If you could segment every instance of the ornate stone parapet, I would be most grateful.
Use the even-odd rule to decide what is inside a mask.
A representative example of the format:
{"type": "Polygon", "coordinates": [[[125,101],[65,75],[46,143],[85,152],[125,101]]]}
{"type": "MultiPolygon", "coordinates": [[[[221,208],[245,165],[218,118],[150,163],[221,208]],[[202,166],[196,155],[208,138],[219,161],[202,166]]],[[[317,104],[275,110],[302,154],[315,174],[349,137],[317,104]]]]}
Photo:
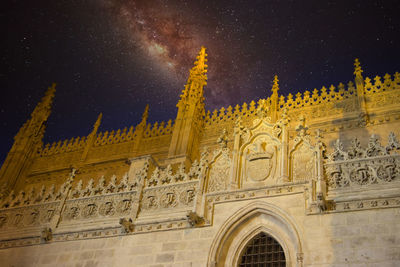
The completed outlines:
{"type": "Polygon", "coordinates": [[[81,180],[71,187],[76,169],[56,193],[54,185],[47,189],[43,187],[38,193],[33,189],[28,193],[21,191],[16,195],[12,192],[1,201],[0,216],[0,247],[20,246],[45,242],[55,242],[124,234],[133,234],[137,232],[159,231],[177,228],[195,227],[203,223],[201,214],[196,211],[196,205],[202,202],[197,200],[201,195],[203,169],[207,165],[202,161],[193,163],[187,172],[183,165],[176,166],[175,171],[170,165],[165,168],[158,167],[156,162],[149,155],[128,160],[131,167],[128,173],[119,179],[114,175],[106,182],[105,177],[89,180],[85,185],[81,180]]]}
{"type": "MultiPolygon", "coordinates": [[[[397,153],[400,148],[400,144],[396,139],[395,134],[390,132],[387,145],[385,147],[381,145],[377,136],[372,135],[366,147],[362,147],[358,138],[353,139],[349,148],[345,150],[340,140],[337,140],[334,146],[334,150],[329,156],[324,166],[324,170],[326,175],[327,188],[327,199],[325,213],[345,212],[357,210],[389,208],[400,206],[400,193],[398,188],[400,187],[400,155],[397,153]]],[[[317,206],[309,205],[307,208],[307,214],[318,214],[321,212],[317,206]]]]}
{"type": "Polygon", "coordinates": [[[400,146],[394,134],[390,133],[388,143],[386,147],[381,146],[378,138],[374,135],[372,135],[366,148],[362,148],[357,138],[353,140],[351,145],[347,151],[344,151],[342,143],[338,140],[336,141],[333,153],[330,156],[325,166],[328,181],[328,185],[331,190],[337,190],[344,189],[348,187],[352,187],[369,186],[399,181],[400,179],[400,156],[396,152],[400,146]]]}
{"type": "Polygon", "coordinates": [[[155,167],[155,168],[149,178],[145,180],[145,185],[142,192],[142,200],[140,206],[140,212],[138,218],[139,221],[158,220],[162,220],[168,213],[167,217],[186,218],[186,214],[191,211],[195,211],[198,196],[201,191],[201,178],[204,167],[202,163],[195,161],[187,173],[183,163],[177,166],[175,172],[170,164],[165,168],[155,167]]]}

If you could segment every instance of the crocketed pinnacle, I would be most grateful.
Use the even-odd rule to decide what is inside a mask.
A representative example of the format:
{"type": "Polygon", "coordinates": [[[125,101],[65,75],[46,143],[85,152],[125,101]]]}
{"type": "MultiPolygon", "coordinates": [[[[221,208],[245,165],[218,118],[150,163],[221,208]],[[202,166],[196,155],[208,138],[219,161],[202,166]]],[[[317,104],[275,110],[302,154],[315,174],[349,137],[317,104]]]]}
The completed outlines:
{"type": "Polygon", "coordinates": [[[274,95],[277,94],[278,90],[279,90],[279,86],[278,81],[279,83],[278,77],[276,74],[274,77],[272,89],[271,90],[274,95]]]}
{"type": "Polygon", "coordinates": [[[363,70],[362,70],[360,62],[358,58],[356,58],[354,63],[354,67],[355,67],[354,73],[356,77],[361,77],[362,75],[363,70]]]}
{"type": "Polygon", "coordinates": [[[148,117],[149,105],[147,104],[144,111],[142,115],[142,120],[140,124],[146,124],[148,117]]]}
{"type": "Polygon", "coordinates": [[[207,69],[208,65],[206,64],[207,60],[206,48],[202,46],[193,66],[190,71],[188,79],[184,89],[180,97],[181,99],[177,106],[179,106],[188,101],[194,103],[199,101],[202,102],[203,96],[203,88],[207,83],[207,69]]]}
{"type": "MultiPolygon", "coordinates": [[[[207,60],[206,56],[207,56],[206,52],[206,48],[202,46],[198,55],[196,58],[196,61],[194,62],[194,66],[191,70],[189,80],[191,77],[194,78],[195,78],[191,76],[203,76],[201,78],[204,78],[206,81],[207,77],[206,74],[208,65],[206,64],[207,60]]],[[[201,77],[195,77],[198,78],[200,78],[201,77]]]]}
{"type": "Polygon", "coordinates": [[[32,113],[32,118],[35,117],[39,116],[39,117],[43,116],[46,120],[49,115],[51,110],[51,106],[55,95],[56,87],[56,83],[53,83],[52,86],[48,87],[47,91],[46,91],[45,95],[35,108],[33,112],[32,113]]]}
{"type": "Polygon", "coordinates": [[[98,117],[93,127],[93,132],[97,132],[98,129],[101,123],[102,118],[102,114],[101,112],[98,116],[98,117]]]}

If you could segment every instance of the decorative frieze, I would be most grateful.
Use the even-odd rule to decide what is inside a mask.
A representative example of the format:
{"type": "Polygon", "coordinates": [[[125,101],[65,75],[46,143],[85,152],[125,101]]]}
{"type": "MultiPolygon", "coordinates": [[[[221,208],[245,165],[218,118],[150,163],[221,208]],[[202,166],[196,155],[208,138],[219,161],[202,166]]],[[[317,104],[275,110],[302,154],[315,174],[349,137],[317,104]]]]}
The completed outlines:
{"type": "MultiPolygon", "coordinates": [[[[361,199],[355,200],[355,199],[348,201],[343,201],[339,202],[329,201],[325,213],[329,213],[348,212],[364,210],[376,209],[389,208],[396,208],[400,207],[400,197],[396,197],[388,198],[386,197],[384,198],[361,199]]],[[[321,214],[317,206],[311,204],[306,210],[307,215],[321,214]]]]}
{"type": "Polygon", "coordinates": [[[143,189],[142,206],[142,212],[150,212],[155,211],[160,209],[181,208],[191,208],[194,204],[194,200],[198,190],[198,181],[189,182],[166,186],[162,186],[147,188],[143,189]]]}
{"type": "Polygon", "coordinates": [[[399,180],[400,176],[400,156],[395,152],[400,148],[400,144],[396,139],[395,133],[390,133],[386,148],[381,145],[378,137],[374,135],[371,136],[366,148],[362,147],[359,140],[356,138],[352,141],[351,145],[346,152],[341,142],[337,140],[334,146],[334,150],[330,155],[328,161],[325,166],[327,176],[328,186],[332,189],[338,189],[355,186],[363,186],[388,183],[394,180],[399,180]]]}

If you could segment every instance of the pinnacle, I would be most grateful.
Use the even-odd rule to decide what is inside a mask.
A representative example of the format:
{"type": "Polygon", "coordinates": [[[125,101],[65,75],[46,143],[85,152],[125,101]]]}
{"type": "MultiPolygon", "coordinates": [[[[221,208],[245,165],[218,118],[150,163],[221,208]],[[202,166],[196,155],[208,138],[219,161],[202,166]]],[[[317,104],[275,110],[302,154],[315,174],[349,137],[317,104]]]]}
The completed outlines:
{"type": "Polygon", "coordinates": [[[274,76],[274,77],[272,89],[273,94],[276,94],[279,89],[279,80],[277,75],[274,76]]]}
{"type": "Polygon", "coordinates": [[[207,70],[208,65],[205,63],[209,60],[207,60],[206,48],[203,46],[202,46],[197,57],[196,58],[196,62],[195,60],[194,65],[195,65],[192,70],[197,72],[197,74],[204,74],[208,71],[207,70]]]}
{"type": "Polygon", "coordinates": [[[95,123],[95,128],[97,124],[98,126],[101,122],[102,118],[102,114],[101,112],[98,116],[98,117],[95,123]]]}
{"type": "Polygon", "coordinates": [[[97,131],[101,123],[102,118],[102,114],[101,112],[98,116],[96,121],[93,126],[92,135],[94,132],[94,135],[97,131]]]}
{"type": "Polygon", "coordinates": [[[145,110],[144,111],[142,115],[142,122],[146,122],[148,117],[149,104],[146,104],[145,110]]]}
{"type": "Polygon", "coordinates": [[[354,65],[355,68],[354,73],[357,76],[361,76],[361,75],[363,71],[361,67],[361,66],[360,62],[358,58],[355,58],[354,65]]]}
{"type": "Polygon", "coordinates": [[[48,87],[47,91],[46,91],[45,95],[42,99],[41,105],[43,106],[47,106],[51,104],[53,98],[54,98],[56,90],[56,83],[52,83],[52,85],[48,87]]]}
{"type": "Polygon", "coordinates": [[[53,99],[54,98],[56,89],[55,90],[56,84],[57,83],[53,83],[47,90],[45,94],[41,100],[35,108],[31,115],[32,117],[36,116],[40,114],[47,114],[46,117],[50,114],[51,107],[53,99]]]}

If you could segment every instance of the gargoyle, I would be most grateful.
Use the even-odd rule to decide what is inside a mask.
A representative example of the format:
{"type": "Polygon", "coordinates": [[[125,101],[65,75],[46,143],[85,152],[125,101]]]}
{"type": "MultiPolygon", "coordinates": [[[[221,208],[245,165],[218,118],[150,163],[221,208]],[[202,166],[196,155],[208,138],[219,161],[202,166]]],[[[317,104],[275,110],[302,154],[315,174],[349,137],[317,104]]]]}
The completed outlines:
{"type": "Polygon", "coordinates": [[[120,218],[119,224],[121,225],[125,233],[129,233],[133,231],[134,227],[134,224],[132,223],[132,219],[128,218],[130,219],[124,218],[120,218]]]}

